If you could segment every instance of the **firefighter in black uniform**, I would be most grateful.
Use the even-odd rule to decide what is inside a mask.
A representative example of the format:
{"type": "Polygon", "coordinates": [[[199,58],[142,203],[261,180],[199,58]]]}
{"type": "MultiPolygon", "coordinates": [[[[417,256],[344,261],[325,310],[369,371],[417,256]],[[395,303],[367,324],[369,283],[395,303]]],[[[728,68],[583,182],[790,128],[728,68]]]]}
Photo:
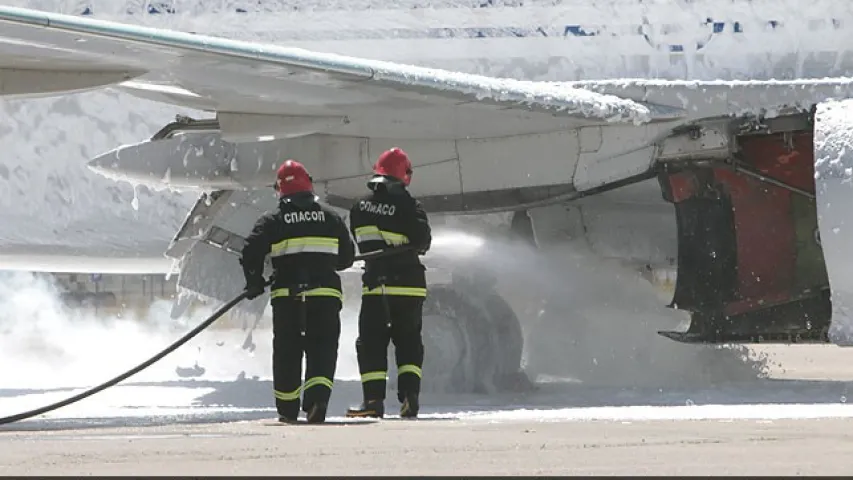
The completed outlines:
{"type": "Polygon", "coordinates": [[[347,411],[349,417],[383,417],[387,377],[387,355],[389,340],[394,342],[398,377],[398,399],[401,403],[400,416],[406,418],[417,417],[424,353],[421,334],[423,305],[427,293],[424,267],[418,258],[429,250],[431,243],[431,229],[425,212],[420,203],[410,195],[406,188],[411,182],[412,166],[406,153],[398,148],[393,148],[381,154],[374,167],[375,176],[367,183],[372,192],[357,202],[350,210],[350,228],[362,255],[381,250],[405,246],[406,250],[364,262],[362,303],[359,318],[359,333],[356,343],[357,355],[362,382],[364,403],[347,411]]]}
{"type": "Polygon", "coordinates": [[[332,210],[319,204],[313,192],[312,179],[301,163],[287,159],[278,170],[276,185],[280,198],[278,211],[264,215],[257,221],[243,248],[241,262],[245,274],[247,298],[255,298],[264,292],[263,270],[266,256],[270,254],[273,271],[273,281],[270,294],[273,313],[273,369],[275,402],[280,422],[296,422],[300,409],[300,397],[303,392],[302,410],[306,412],[308,423],[324,423],[335,374],[340,332],[340,311],[342,307],[342,287],[338,271],[348,268],[354,263],[354,245],[343,219],[332,210]],[[303,351],[306,358],[306,381],[302,384],[302,365],[303,351]]]}

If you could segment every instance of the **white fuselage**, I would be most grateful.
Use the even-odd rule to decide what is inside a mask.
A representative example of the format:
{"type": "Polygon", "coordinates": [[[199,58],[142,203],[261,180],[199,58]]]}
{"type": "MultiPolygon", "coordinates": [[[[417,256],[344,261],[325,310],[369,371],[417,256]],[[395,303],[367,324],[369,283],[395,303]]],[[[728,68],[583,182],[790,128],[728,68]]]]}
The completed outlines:
{"type": "MultiPolygon", "coordinates": [[[[6,0],[5,4],[143,25],[299,47],[320,51],[441,68],[500,77],[560,81],[627,78],[700,79],[783,79],[852,75],[853,57],[846,49],[853,39],[853,3],[848,0],[814,0],[808,3],[789,0],[503,0],[251,0],[6,0]]],[[[128,270],[165,271],[170,265],[160,255],[195,199],[195,193],[156,193],[139,198],[138,209],[132,207],[132,189],[85,170],[86,160],[119,144],[142,141],[179,113],[200,116],[194,112],[138,99],[106,90],[57,98],[0,102],[0,209],[0,267],[52,271],[50,256],[82,259],[63,263],[62,271],[104,271],[88,259],[139,257],[142,261],[128,270]],[[36,251],[41,265],[25,260],[36,251]]],[[[120,260],[110,264],[122,270],[120,260]]]]}

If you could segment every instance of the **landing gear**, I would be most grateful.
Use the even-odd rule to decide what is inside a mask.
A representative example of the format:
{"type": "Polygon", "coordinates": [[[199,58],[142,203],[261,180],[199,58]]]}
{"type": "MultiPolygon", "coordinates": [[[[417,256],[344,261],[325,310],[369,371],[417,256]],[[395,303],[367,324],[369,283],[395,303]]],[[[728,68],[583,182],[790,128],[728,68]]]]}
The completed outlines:
{"type": "MultiPolygon", "coordinates": [[[[533,385],[521,369],[523,338],[518,319],[512,309],[505,300],[487,286],[475,285],[457,275],[453,282],[446,284],[430,285],[428,298],[424,306],[423,340],[425,351],[423,391],[443,393],[488,393],[531,390],[533,385]]],[[[393,355],[389,355],[389,365],[393,365],[393,355]]],[[[390,381],[393,387],[395,380],[392,374],[390,381]]]]}

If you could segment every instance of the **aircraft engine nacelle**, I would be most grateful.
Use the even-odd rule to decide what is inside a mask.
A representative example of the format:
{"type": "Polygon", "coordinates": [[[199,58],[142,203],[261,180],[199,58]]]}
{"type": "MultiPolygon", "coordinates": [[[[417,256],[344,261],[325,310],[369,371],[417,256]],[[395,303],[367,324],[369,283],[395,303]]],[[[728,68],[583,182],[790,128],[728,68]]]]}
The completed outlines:
{"type": "Polygon", "coordinates": [[[829,335],[850,316],[851,268],[845,261],[851,233],[843,225],[853,199],[850,169],[851,161],[845,150],[846,134],[850,129],[841,115],[808,113],[731,124],[732,155],[725,161],[670,163],[659,178],[664,198],[674,205],[678,231],[678,277],[671,306],[690,313],[692,323],[686,332],[660,332],[669,338],[688,343],[778,343],[845,342],[837,335],[829,335]]]}
{"type": "MultiPolygon", "coordinates": [[[[611,277],[641,275],[658,287],[657,291],[671,309],[687,313],[690,324],[685,332],[669,326],[658,333],[668,338],[684,343],[850,343],[853,335],[853,266],[847,261],[849,245],[853,245],[853,231],[847,226],[853,190],[853,145],[848,145],[851,126],[841,108],[828,103],[815,112],[760,119],[734,119],[707,139],[697,130],[662,146],[657,156],[660,166],[658,178],[578,201],[530,210],[516,218],[515,225],[528,224],[530,242],[540,250],[560,252],[543,265],[562,259],[567,266],[601,276],[601,267],[592,267],[590,258],[619,265],[611,277]],[[692,141],[703,146],[705,152],[691,152],[688,143],[692,141]],[[728,131],[722,143],[719,133],[728,131]]],[[[557,300],[576,306],[559,309],[573,311],[580,305],[595,303],[603,306],[619,295],[609,288],[590,289],[591,281],[565,280],[553,288],[560,293],[557,300]]],[[[643,303],[637,299],[623,314],[629,317],[634,304],[643,303]]]]}

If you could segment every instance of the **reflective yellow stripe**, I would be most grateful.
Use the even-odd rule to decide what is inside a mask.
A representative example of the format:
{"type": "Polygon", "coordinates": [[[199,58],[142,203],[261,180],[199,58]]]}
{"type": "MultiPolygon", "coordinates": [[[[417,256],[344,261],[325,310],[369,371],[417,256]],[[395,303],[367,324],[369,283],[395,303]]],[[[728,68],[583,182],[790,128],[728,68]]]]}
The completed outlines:
{"type": "Polygon", "coordinates": [[[356,242],[373,241],[383,241],[387,244],[396,246],[410,243],[409,242],[409,238],[405,235],[395,232],[380,230],[377,226],[371,225],[359,227],[354,229],[356,242]]]}
{"type": "Polygon", "coordinates": [[[372,372],[368,372],[361,375],[361,380],[363,384],[370,381],[385,381],[387,373],[386,371],[376,371],[372,372]]]}
{"type": "Polygon", "coordinates": [[[364,226],[355,228],[354,230],[356,242],[360,242],[376,240],[382,241],[384,240],[378,227],[370,225],[371,226],[364,226]]]}
{"type": "MultiPolygon", "coordinates": [[[[343,295],[341,291],[333,288],[322,287],[308,290],[297,295],[301,297],[334,297],[343,300],[343,295]]],[[[271,294],[271,298],[286,297],[290,296],[290,288],[281,288],[272,290],[271,294]]]]}
{"type": "Polygon", "coordinates": [[[284,401],[293,401],[299,399],[302,388],[302,386],[291,392],[283,392],[274,390],[274,394],[277,399],[284,401]]]}
{"type": "Polygon", "coordinates": [[[402,365],[398,367],[398,376],[403,374],[408,373],[414,374],[420,378],[422,375],[422,369],[416,365],[410,364],[405,364],[407,365],[402,365]]]}
{"type": "Polygon", "coordinates": [[[390,245],[396,245],[394,246],[409,244],[409,238],[405,235],[393,232],[385,231],[380,231],[381,234],[385,242],[390,245]]]}
{"type": "Polygon", "coordinates": [[[283,392],[274,390],[275,397],[284,401],[293,401],[299,399],[301,392],[315,386],[320,385],[327,386],[330,390],[333,386],[333,380],[326,377],[313,377],[305,381],[304,385],[299,387],[293,391],[289,392],[283,392]]]}
{"type": "Polygon", "coordinates": [[[427,289],[418,287],[406,287],[384,286],[380,286],[368,291],[368,287],[363,287],[362,295],[387,295],[402,296],[423,297],[427,297],[427,289]]]}
{"type": "Polygon", "coordinates": [[[303,385],[303,389],[307,390],[308,389],[315,386],[320,385],[328,387],[331,390],[333,386],[333,380],[326,377],[312,377],[307,380],[303,385]]]}
{"type": "Polygon", "coordinates": [[[339,242],[337,238],[331,237],[297,237],[284,240],[271,246],[271,257],[300,253],[318,253],[337,254],[339,242]]]}

